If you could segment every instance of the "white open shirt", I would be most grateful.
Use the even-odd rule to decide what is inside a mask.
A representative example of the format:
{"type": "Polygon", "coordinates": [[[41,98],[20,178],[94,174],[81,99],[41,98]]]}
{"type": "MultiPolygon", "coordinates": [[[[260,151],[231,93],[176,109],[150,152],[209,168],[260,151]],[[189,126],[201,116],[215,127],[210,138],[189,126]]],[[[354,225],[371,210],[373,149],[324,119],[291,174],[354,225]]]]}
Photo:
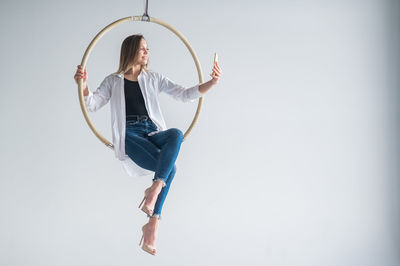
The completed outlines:
{"type": "MultiPolygon", "coordinates": [[[[122,163],[126,172],[131,176],[138,176],[151,174],[152,172],[139,166],[126,155],[125,150],[126,111],[125,106],[124,83],[124,74],[114,74],[107,75],[95,92],[89,91],[89,95],[84,97],[86,107],[89,112],[94,112],[110,101],[111,119],[112,139],[114,147],[115,155],[122,163]]],[[[151,71],[142,70],[138,77],[138,81],[144,100],[148,114],[151,119],[157,126],[157,130],[148,134],[149,136],[168,129],[167,128],[160,108],[158,94],[164,92],[170,95],[177,100],[185,102],[191,102],[203,96],[199,89],[199,85],[187,88],[177,84],[161,74],[151,71]]]]}

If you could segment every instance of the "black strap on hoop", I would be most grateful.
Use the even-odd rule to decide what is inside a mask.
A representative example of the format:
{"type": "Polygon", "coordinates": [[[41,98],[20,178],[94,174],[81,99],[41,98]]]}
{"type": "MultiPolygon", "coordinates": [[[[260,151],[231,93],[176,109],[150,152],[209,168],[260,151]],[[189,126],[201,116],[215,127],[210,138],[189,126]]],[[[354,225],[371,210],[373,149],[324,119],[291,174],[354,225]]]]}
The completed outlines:
{"type": "Polygon", "coordinates": [[[145,11],[142,17],[142,21],[145,21],[150,22],[150,18],[148,14],[148,0],[145,0],[145,11]]]}

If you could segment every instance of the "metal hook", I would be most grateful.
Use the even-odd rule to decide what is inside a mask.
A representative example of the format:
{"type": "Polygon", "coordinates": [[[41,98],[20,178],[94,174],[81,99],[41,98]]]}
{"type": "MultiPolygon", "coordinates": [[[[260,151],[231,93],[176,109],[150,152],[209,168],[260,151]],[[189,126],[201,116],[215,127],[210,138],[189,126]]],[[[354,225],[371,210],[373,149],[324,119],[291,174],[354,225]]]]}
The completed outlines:
{"type": "Polygon", "coordinates": [[[142,21],[145,21],[150,22],[150,18],[148,14],[148,0],[144,0],[146,1],[145,6],[145,11],[142,17],[142,21]]]}

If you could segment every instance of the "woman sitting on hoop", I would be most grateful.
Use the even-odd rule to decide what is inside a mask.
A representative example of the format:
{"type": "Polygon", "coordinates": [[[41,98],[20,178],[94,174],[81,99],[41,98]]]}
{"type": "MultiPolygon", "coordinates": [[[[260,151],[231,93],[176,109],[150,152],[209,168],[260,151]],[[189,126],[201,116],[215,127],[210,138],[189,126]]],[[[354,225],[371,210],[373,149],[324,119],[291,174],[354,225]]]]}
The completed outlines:
{"type": "Polygon", "coordinates": [[[222,73],[217,62],[213,68],[212,79],[205,83],[196,85],[190,88],[186,88],[173,82],[161,74],[148,70],[149,50],[146,42],[143,36],[139,34],[127,37],[121,45],[120,64],[117,72],[109,75],[105,78],[95,92],[88,91],[87,82],[87,72],[79,64],[74,78],[77,83],[79,79],[83,79],[84,97],[87,110],[94,112],[110,101],[112,134],[116,157],[122,161],[127,172],[130,176],[154,173],[153,184],[146,189],[144,198],[138,207],[149,216],[149,222],[142,227],[142,237],[139,245],[143,242],[142,249],[153,255],[157,254],[155,244],[159,220],[161,216],[161,211],[170,186],[176,172],[175,162],[178,155],[183,138],[183,133],[177,128],[167,129],[159,104],[158,94],[164,92],[179,100],[186,102],[198,99],[217,83],[222,73]]]}

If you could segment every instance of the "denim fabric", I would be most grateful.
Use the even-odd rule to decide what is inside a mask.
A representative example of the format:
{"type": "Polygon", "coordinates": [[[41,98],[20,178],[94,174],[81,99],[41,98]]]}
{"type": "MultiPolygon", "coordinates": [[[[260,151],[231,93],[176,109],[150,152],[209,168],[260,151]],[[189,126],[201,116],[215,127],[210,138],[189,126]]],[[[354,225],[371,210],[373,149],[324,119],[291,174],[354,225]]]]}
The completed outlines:
{"type": "Polygon", "coordinates": [[[173,179],[176,172],[175,162],[178,155],[183,138],[183,134],[178,128],[171,128],[148,137],[148,133],[158,130],[157,127],[151,120],[143,121],[126,121],[125,153],[137,164],[141,167],[155,172],[153,181],[160,180],[164,181],[164,185],[158,197],[154,208],[153,215],[161,219],[161,210],[173,179]]]}

